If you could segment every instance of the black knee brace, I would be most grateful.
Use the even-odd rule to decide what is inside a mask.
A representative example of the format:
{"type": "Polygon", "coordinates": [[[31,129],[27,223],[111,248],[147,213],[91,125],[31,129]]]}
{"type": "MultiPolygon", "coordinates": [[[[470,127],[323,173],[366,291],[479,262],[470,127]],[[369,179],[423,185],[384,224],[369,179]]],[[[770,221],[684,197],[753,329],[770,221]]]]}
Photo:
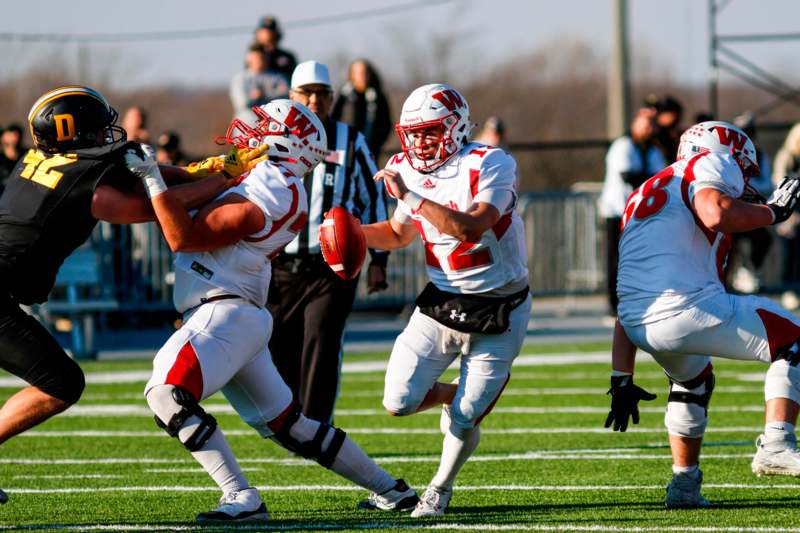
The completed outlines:
{"type": "Polygon", "coordinates": [[[201,421],[195,430],[183,444],[191,452],[201,449],[213,434],[217,427],[216,419],[211,415],[205,412],[191,393],[180,387],[173,387],[172,394],[174,401],[181,406],[181,410],[173,415],[166,424],[158,416],[154,416],[156,424],[163,429],[172,437],[178,438],[179,431],[184,425],[187,419],[193,415],[198,417],[201,421]]]}
{"type": "Polygon", "coordinates": [[[709,372],[707,375],[698,377],[687,382],[677,382],[668,377],[670,384],[670,391],[667,402],[692,403],[701,406],[707,411],[709,402],[715,385],[715,376],[713,372],[709,372]],[[705,384],[705,391],[702,395],[681,391],[674,391],[673,386],[676,382],[683,387],[689,389],[698,388],[701,384],[705,384]]]}
{"type": "Polygon", "coordinates": [[[287,449],[305,458],[314,460],[326,468],[331,468],[346,438],[346,433],[342,430],[326,423],[321,422],[314,436],[310,441],[300,442],[290,435],[290,431],[293,425],[297,422],[301,415],[299,406],[295,405],[285,420],[280,430],[273,435],[273,439],[287,449]],[[330,429],[335,433],[327,447],[323,452],[322,445],[330,429]]]}

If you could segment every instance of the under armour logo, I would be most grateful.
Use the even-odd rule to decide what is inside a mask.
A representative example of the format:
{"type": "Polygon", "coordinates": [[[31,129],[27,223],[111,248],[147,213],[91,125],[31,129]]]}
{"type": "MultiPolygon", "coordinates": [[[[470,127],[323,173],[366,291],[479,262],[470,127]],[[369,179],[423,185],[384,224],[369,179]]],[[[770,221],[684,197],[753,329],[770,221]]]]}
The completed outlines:
{"type": "Polygon", "coordinates": [[[465,322],[466,318],[466,313],[459,313],[455,310],[451,310],[450,319],[453,321],[465,322]]]}

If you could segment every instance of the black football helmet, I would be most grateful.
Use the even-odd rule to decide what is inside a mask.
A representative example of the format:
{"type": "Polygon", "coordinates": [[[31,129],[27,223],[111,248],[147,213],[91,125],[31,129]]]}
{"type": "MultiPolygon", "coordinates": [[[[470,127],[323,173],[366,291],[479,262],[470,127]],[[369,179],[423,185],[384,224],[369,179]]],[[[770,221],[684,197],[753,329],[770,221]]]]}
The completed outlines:
{"type": "Polygon", "coordinates": [[[46,152],[64,152],[72,150],[102,146],[126,140],[126,132],[115,124],[118,116],[116,111],[98,91],[85,86],[63,86],[46,93],[35,102],[28,115],[28,120],[35,147],[46,152]]]}

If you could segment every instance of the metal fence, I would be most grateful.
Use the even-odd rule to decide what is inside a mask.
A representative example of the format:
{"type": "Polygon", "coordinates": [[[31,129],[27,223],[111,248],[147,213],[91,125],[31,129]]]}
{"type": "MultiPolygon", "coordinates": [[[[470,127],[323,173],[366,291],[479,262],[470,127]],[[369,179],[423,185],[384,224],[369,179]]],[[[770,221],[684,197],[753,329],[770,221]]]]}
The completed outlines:
{"type": "MultiPolygon", "coordinates": [[[[523,195],[519,204],[519,212],[524,222],[527,242],[531,286],[538,295],[559,295],[589,293],[601,291],[604,281],[604,233],[600,228],[596,212],[596,193],[532,193],[523,195]]],[[[172,309],[171,294],[174,275],[172,271],[172,254],[155,223],[122,226],[100,223],[95,231],[91,244],[98,256],[101,269],[102,286],[94,291],[117,300],[121,311],[140,312],[172,309]]],[[[423,247],[414,243],[406,249],[394,251],[391,255],[387,272],[389,289],[373,295],[367,294],[365,282],[360,283],[356,308],[398,308],[412,302],[427,282],[423,247]]]]}

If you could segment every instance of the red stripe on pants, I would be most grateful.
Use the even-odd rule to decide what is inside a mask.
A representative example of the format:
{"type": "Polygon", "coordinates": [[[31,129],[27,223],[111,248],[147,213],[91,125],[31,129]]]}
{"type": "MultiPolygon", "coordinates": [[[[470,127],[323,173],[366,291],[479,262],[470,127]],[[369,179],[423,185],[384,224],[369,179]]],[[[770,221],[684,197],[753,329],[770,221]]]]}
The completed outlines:
{"type": "Polygon", "coordinates": [[[202,397],[203,385],[202,371],[195,351],[188,340],[178,353],[176,360],[166,377],[165,383],[174,385],[182,388],[188,391],[199,401],[202,397]]]}

